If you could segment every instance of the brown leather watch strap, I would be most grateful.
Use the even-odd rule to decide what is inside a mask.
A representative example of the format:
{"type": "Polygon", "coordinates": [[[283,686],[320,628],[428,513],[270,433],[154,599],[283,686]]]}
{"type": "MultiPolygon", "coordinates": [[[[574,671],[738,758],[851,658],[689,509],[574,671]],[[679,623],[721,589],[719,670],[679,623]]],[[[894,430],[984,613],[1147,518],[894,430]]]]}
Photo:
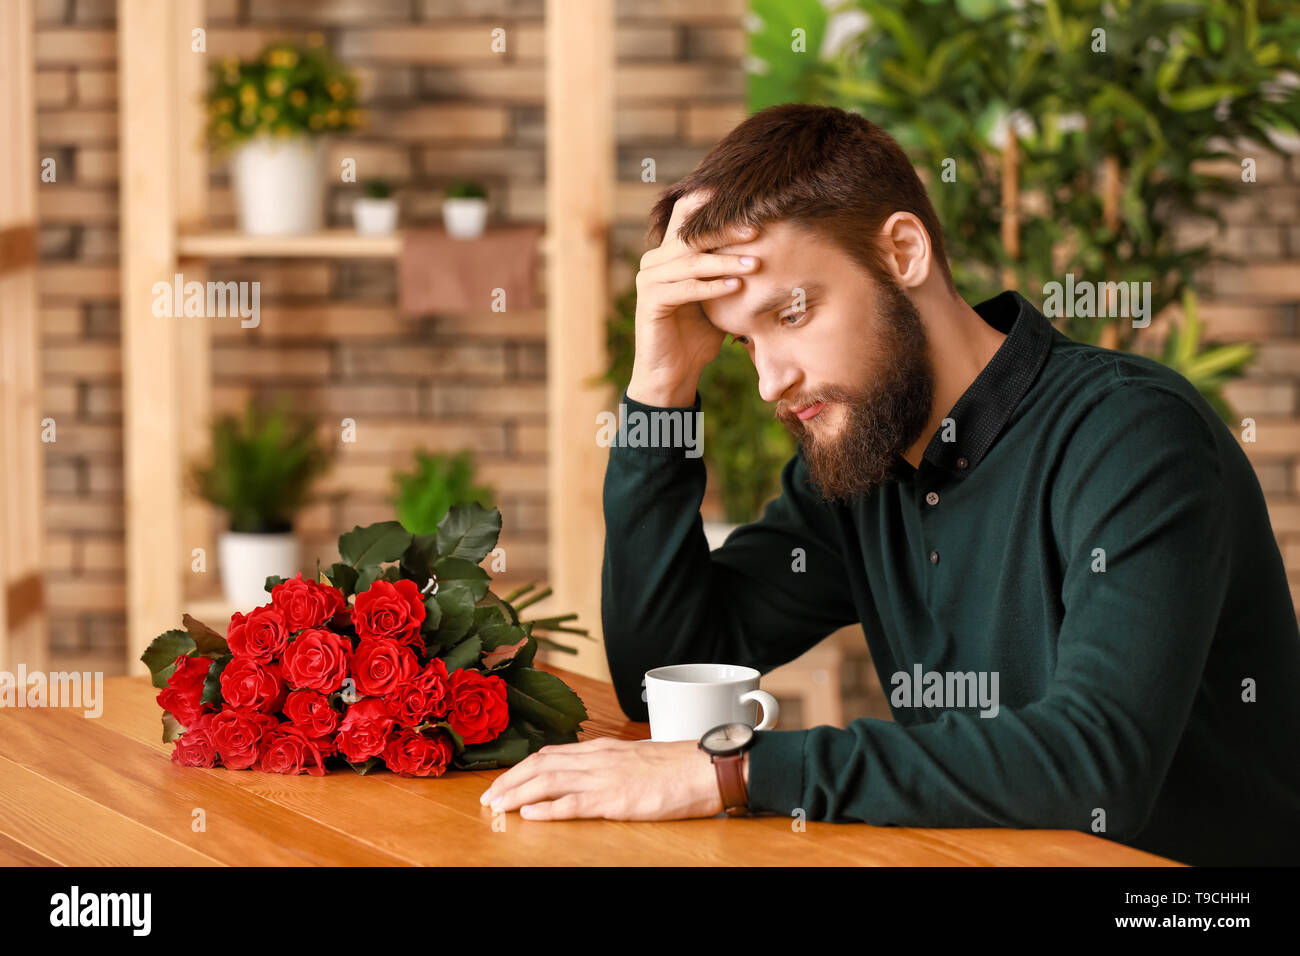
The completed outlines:
{"type": "Polygon", "coordinates": [[[715,767],[721,796],[726,814],[732,816],[749,815],[747,790],[743,775],[744,751],[726,756],[710,755],[715,767]]]}

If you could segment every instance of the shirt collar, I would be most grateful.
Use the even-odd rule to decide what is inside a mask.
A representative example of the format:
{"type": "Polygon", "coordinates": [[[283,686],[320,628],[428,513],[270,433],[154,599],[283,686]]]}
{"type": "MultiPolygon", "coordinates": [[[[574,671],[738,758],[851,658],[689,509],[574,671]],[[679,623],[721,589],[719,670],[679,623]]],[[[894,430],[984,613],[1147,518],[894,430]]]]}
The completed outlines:
{"type": "MultiPolygon", "coordinates": [[[[984,321],[1007,335],[1000,347],[946,416],[955,422],[951,430],[940,427],[932,437],[923,454],[923,460],[957,477],[964,477],[978,465],[1001,432],[1012,413],[1036,377],[1050,350],[1054,328],[1044,315],[1016,290],[1005,291],[972,307],[984,321]],[[945,431],[951,431],[953,441],[943,441],[945,431]]],[[[903,477],[914,477],[917,470],[900,458],[895,471],[903,477]]]]}

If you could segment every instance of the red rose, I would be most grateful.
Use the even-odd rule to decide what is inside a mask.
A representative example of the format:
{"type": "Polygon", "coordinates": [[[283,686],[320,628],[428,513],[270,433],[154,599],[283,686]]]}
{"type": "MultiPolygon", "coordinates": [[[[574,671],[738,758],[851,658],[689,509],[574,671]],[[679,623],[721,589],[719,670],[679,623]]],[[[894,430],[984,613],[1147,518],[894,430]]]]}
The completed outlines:
{"type": "Polygon", "coordinates": [[[317,776],[325,775],[324,758],[332,754],[335,748],[328,739],[314,738],[308,735],[303,728],[293,724],[283,723],[265,734],[261,742],[261,752],[256,764],[256,769],[263,772],[290,774],[300,774],[304,772],[317,776]]]}
{"type": "Polygon", "coordinates": [[[282,656],[281,665],[283,674],[291,688],[316,690],[328,694],[339,690],[347,674],[352,652],[351,643],[346,637],[323,630],[309,629],[300,633],[289,645],[282,656]]]}
{"type": "Polygon", "coordinates": [[[210,768],[217,766],[218,754],[210,733],[210,725],[214,714],[206,713],[198,717],[185,733],[175,740],[171,760],[179,765],[210,768]]]}
{"type": "Polygon", "coordinates": [[[239,612],[233,614],[227,630],[227,644],[235,657],[248,656],[268,662],[280,656],[284,651],[289,638],[289,631],[282,613],[270,604],[255,609],[246,616],[239,612]]]}
{"type": "Polygon", "coordinates": [[[334,587],[311,581],[304,581],[300,572],[295,578],[284,581],[271,590],[271,602],[282,614],[288,629],[293,632],[308,628],[324,627],[338,611],[346,609],[346,600],[341,592],[334,587]]]}
{"type": "Polygon", "coordinates": [[[165,710],[171,713],[180,724],[188,729],[202,714],[206,706],[201,701],[205,681],[212,662],[209,658],[184,655],[175,660],[176,669],[168,679],[166,686],[156,697],[157,703],[165,710]]]}
{"type": "Polygon", "coordinates": [[[279,665],[273,663],[267,664],[256,658],[235,656],[229,661],[220,675],[220,683],[223,701],[227,707],[254,710],[272,714],[277,713],[284,701],[286,690],[279,665]]]}
{"type": "Polygon", "coordinates": [[[385,702],[378,698],[364,698],[350,705],[347,709],[335,741],[337,748],[350,762],[359,763],[382,753],[389,731],[394,727],[394,720],[385,702]]]}
{"type": "Polygon", "coordinates": [[[248,769],[257,760],[261,738],[268,732],[275,729],[279,722],[272,716],[258,711],[226,709],[212,716],[207,729],[225,767],[233,769],[248,769]]]}
{"type": "Polygon", "coordinates": [[[380,639],[376,640],[362,640],[353,655],[350,670],[358,694],[369,697],[382,697],[392,692],[397,686],[413,677],[419,670],[419,663],[414,653],[410,648],[391,640],[380,639]]]}
{"type": "Polygon", "coordinates": [[[454,754],[454,746],[449,736],[439,729],[428,735],[409,730],[398,730],[389,739],[383,753],[384,762],[390,771],[405,776],[440,776],[444,774],[454,754]]]}
{"type": "Polygon", "coordinates": [[[337,729],[340,717],[339,713],[330,706],[329,699],[321,693],[311,690],[296,690],[288,694],[283,707],[283,712],[290,722],[300,727],[311,737],[322,737],[330,735],[337,729]]]}
{"type": "Polygon", "coordinates": [[[509,725],[509,714],[506,698],[506,683],[496,675],[485,675],[475,670],[459,669],[450,675],[451,704],[447,719],[451,727],[462,739],[465,744],[485,743],[494,739],[509,725]]]}
{"type": "Polygon", "coordinates": [[[427,718],[439,719],[445,716],[450,703],[449,677],[444,660],[434,657],[421,671],[408,680],[396,686],[385,698],[400,727],[414,728],[427,718]]]}
{"type": "Polygon", "coordinates": [[[364,592],[357,595],[351,615],[359,637],[363,639],[387,638],[402,643],[421,645],[420,628],[427,614],[420,591],[414,582],[403,579],[396,582],[377,580],[364,592]]]}

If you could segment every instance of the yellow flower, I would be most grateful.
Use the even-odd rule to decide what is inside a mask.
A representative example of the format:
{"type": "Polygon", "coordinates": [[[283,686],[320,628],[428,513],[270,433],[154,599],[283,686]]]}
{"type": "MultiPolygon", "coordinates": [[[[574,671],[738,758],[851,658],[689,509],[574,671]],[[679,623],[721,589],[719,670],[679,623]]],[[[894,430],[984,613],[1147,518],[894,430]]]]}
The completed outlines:
{"type": "Polygon", "coordinates": [[[266,86],[268,95],[272,97],[280,97],[284,91],[284,84],[283,80],[277,77],[273,77],[267,81],[266,86]]]}
{"type": "Polygon", "coordinates": [[[279,124],[274,128],[275,135],[281,138],[289,137],[291,130],[289,126],[285,124],[279,124]]]}
{"type": "Polygon", "coordinates": [[[307,94],[301,89],[295,89],[290,93],[289,97],[290,103],[296,107],[301,107],[307,102],[307,94]]]}
{"type": "Polygon", "coordinates": [[[268,64],[274,67],[286,67],[290,68],[297,64],[297,55],[292,49],[278,48],[268,52],[267,59],[268,64]]]}
{"type": "Polygon", "coordinates": [[[325,117],[327,123],[331,126],[338,126],[341,117],[341,114],[339,110],[335,108],[331,108],[326,112],[325,117]]]}
{"type": "Polygon", "coordinates": [[[269,123],[276,119],[278,114],[276,108],[269,104],[262,106],[261,114],[262,120],[267,123],[269,123]]]}
{"type": "Polygon", "coordinates": [[[252,106],[256,104],[258,100],[258,95],[254,86],[250,84],[246,84],[241,88],[240,95],[240,100],[243,105],[248,106],[252,106]]]}
{"type": "Polygon", "coordinates": [[[351,126],[358,126],[362,125],[364,119],[364,115],[362,111],[358,109],[350,109],[346,111],[346,122],[351,126]]]}
{"type": "Polygon", "coordinates": [[[233,101],[229,97],[218,100],[215,105],[217,112],[224,113],[232,111],[234,107],[233,101]]]}
{"type": "Polygon", "coordinates": [[[308,121],[309,128],[314,129],[320,129],[323,124],[323,117],[318,113],[314,113],[309,116],[308,121]]]}
{"type": "Polygon", "coordinates": [[[340,99],[346,94],[346,87],[342,82],[335,80],[328,85],[328,91],[331,97],[336,100],[340,99]]]}

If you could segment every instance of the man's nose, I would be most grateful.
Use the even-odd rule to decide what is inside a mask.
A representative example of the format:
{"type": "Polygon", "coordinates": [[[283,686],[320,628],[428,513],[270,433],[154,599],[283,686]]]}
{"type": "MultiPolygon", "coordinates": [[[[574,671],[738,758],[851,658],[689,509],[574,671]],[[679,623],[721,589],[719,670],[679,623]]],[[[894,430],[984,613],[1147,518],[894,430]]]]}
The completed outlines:
{"type": "Polygon", "coordinates": [[[797,372],[790,363],[781,361],[779,357],[767,355],[756,348],[754,355],[756,369],[758,373],[760,398],[765,402],[774,403],[790,391],[797,378],[797,372]]]}

